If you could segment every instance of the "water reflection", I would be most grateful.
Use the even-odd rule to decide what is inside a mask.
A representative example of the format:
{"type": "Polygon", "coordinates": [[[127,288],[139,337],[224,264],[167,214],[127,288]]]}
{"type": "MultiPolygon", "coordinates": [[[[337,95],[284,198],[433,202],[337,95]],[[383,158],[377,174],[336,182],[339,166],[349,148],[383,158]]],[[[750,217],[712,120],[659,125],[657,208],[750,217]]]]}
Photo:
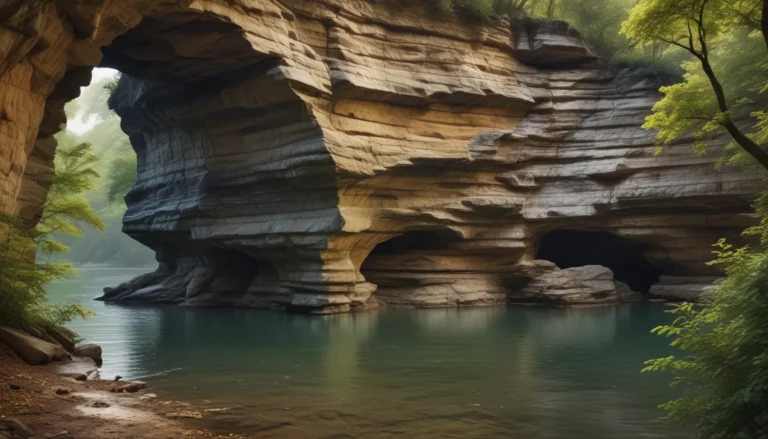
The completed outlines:
{"type": "MultiPolygon", "coordinates": [[[[635,306],[581,309],[497,308],[416,311],[398,310],[338,316],[314,317],[239,309],[187,309],[179,307],[128,308],[95,303],[98,318],[72,326],[89,340],[106,345],[104,376],[116,373],[130,377],[152,377],[152,388],[178,399],[206,400],[235,409],[207,417],[215,429],[240,431],[261,437],[320,438],[356,437],[483,438],[673,438],[686,436],[657,421],[656,405],[670,396],[662,377],[638,374],[644,358],[667,354],[664,342],[647,332],[669,318],[658,308],[635,306]]],[[[101,272],[61,289],[58,294],[78,298],[98,287],[115,282],[104,278],[119,275],[101,272]]]]}

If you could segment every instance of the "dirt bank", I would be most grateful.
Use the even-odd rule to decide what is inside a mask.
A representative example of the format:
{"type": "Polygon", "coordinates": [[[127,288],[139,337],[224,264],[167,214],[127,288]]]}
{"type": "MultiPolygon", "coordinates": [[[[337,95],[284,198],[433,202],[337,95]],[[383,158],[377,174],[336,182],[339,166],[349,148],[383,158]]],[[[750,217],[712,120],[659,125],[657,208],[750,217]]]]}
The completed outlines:
{"type": "Polygon", "coordinates": [[[212,408],[194,408],[183,402],[158,400],[151,392],[151,387],[135,393],[116,393],[109,391],[116,386],[113,381],[91,380],[83,382],[57,376],[55,365],[31,366],[24,362],[5,346],[0,343],[0,438],[25,436],[12,436],[8,429],[6,419],[18,420],[26,426],[38,437],[46,437],[82,439],[99,439],[246,438],[238,435],[217,435],[202,429],[195,418],[212,408]]]}

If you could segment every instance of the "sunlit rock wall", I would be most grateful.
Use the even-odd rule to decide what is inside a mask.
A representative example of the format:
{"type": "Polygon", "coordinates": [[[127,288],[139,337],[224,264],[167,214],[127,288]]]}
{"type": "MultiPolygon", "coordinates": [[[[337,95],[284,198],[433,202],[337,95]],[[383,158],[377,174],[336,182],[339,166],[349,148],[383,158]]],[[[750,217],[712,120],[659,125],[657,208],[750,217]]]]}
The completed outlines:
{"type": "MultiPolygon", "coordinates": [[[[735,237],[749,220],[745,215],[760,173],[743,168],[714,169],[712,159],[694,156],[685,140],[654,156],[654,134],[639,127],[659,94],[645,80],[601,70],[575,30],[564,23],[541,21],[476,25],[434,19],[417,3],[405,7],[401,2],[297,1],[288,6],[267,0],[123,1],[75,3],[65,7],[41,1],[11,1],[18,8],[0,31],[0,104],[8,116],[2,130],[0,211],[37,215],[44,195],[54,145],[51,137],[63,121],[62,105],[87,81],[89,67],[101,64],[127,73],[111,101],[139,157],[138,181],[127,197],[124,231],[157,251],[158,271],[106,291],[106,300],[286,308],[312,312],[342,312],[385,304],[416,306],[480,305],[568,296],[562,291],[580,291],[560,302],[620,301],[627,292],[601,284],[592,292],[545,279],[563,279],[553,264],[534,262],[541,237],[551,230],[604,230],[638,244],[643,257],[673,279],[718,275],[705,265],[711,242],[722,236],[735,237]]],[[[713,139],[713,155],[727,139],[713,139]]]]}

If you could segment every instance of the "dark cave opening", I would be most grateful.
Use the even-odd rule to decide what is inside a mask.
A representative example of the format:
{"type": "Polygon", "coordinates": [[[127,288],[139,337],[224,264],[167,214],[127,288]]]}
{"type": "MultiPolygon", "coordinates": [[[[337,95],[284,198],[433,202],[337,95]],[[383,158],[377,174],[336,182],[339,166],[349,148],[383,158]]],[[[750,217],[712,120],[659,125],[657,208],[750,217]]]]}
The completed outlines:
{"type": "Polygon", "coordinates": [[[548,233],[541,238],[536,258],[553,262],[561,269],[587,265],[601,265],[613,270],[615,279],[627,283],[633,290],[646,294],[652,285],[657,283],[663,271],[649,262],[643,255],[650,247],[608,232],[596,231],[555,230],[548,233]]]}
{"type": "Polygon", "coordinates": [[[377,298],[383,290],[399,295],[422,284],[425,278],[421,273],[433,275],[441,270],[439,255],[444,255],[451,252],[450,245],[461,239],[461,235],[450,230],[441,229],[426,231],[411,231],[390,239],[379,244],[372,250],[363,263],[360,270],[367,281],[377,285],[378,289],[376,294],[377,298]]]}
{"type": "Polygon", "coordinates": [[[435,231],[414,231],[403,234],[390,239],[377,245],[368,257],[383,254],[392,254],[428,250],[438,250],[443,248],[449,243],[457,239],[457,235],[453,232],[448,230],[439,230],[435,231]]]}

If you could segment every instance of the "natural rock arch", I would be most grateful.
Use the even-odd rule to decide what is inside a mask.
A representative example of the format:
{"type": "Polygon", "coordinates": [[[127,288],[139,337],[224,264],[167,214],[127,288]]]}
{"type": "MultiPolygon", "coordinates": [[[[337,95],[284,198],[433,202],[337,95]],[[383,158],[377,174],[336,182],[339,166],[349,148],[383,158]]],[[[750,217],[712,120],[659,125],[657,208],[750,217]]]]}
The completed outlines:
{"type": "MultiPolygon", "coordinates": [[[[63,106],[88,81],[90,69],[101,62],[137,77],[123,80],[113,102],[139,155],[139,180],[129,197],[124,231],[159,252],[160,272],[119,287],[121,298],[152,285],[177,284],[173,297],[191,305],[221,304],[283,308],[322,313],[364,309],[374,287],[360,269],[378,243],[413,230],[454,230],[462,239],[450,242],[464,262],[444,272],[446,278],[473,280],[436,306],[503,303],[510,298],[510,281],[535,258],[534,244],[544,231],[559,228],[597,228],[641,236],[645,242],[657,243],[674,274],[700,276],[710,243],[721,235],[734,236],[750,221],[744,216],[760,176],[739,168],[712,169],[711,159],[694,156],[685,140],[656,157],[654,134],[639,127],[658,95],[653,85],[641,81],[628,89],[593,62],[594,57],[568,24],[536,21],[474,25],[430,17],[425,6],[403,7],[400,1],[298,0],[288,5],[272,0],[136,0],[59,2],[12,0],[2,15],[0,65],[0,145],[0,209],[34,222],[46,193],[55,143],[52,137],[64,121],[63,106]],[[199,293],[192,271],[216,278],[221,261],[231,257],[256,263],[247,275],[222,274],[220,279],[250,279],[242,294],[199,293]]],[[[713,139],[713,154],[727,139],[713,139]]]]}

